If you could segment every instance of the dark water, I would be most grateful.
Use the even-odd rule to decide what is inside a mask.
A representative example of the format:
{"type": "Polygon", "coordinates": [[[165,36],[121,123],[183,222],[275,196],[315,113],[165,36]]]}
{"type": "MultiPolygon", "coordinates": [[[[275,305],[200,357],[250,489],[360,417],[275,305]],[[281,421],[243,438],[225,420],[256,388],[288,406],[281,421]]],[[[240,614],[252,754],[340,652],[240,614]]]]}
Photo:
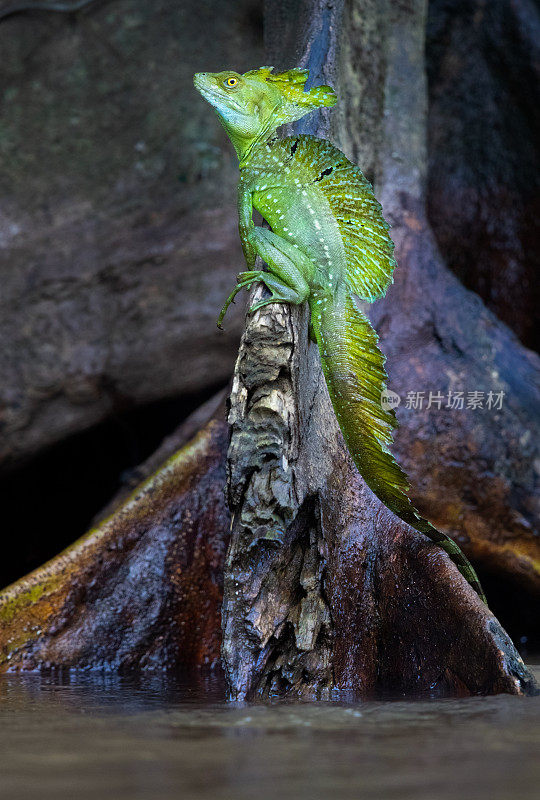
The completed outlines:
{"type": "Polygon", "coordinates": [[[191,800],[339,799],[386,800],[484,800],[536,800],[540,795],[540,698],[499,697],[421,701],[376,701],[357,704],[319,703],[256,705],[228,705],[223,702],[223,686],[216,681],[176,682],[153,678],[130,681],[92,677],[55,681],[38,677],[1,679],[0,684],[0,798],[33,798],[63,800],[159,800],[173,798],[191,800]]]}

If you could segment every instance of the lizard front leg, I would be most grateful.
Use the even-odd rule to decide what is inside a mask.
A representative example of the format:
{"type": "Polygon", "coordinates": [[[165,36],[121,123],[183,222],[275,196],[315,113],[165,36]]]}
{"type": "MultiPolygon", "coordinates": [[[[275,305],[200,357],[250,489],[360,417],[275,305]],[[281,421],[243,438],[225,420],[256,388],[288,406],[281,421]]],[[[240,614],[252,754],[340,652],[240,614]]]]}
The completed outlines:
{"type": "Polygon", "coordinates": [[[253,209],[253,190],[246,183],[242,176],[238,186],[238,197],[237,201],[239,224],[239,233],[242,247],[247,267],[251,270],[255,263],[257,252],[250,241],[250,235],[254,229],[254,225],[252,217],[253,209]]]}

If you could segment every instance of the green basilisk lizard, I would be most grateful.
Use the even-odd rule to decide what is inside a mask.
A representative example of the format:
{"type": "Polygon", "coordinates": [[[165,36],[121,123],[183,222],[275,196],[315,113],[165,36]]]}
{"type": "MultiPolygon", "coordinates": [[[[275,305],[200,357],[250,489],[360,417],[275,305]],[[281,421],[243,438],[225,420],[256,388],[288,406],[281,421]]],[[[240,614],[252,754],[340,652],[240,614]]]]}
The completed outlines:
{"type": "Polygon", "coordinates": [[[394,410],[383,408],[381,398],[387,377],[377,335],[366,316],[356,306],[353,295],[370,302],[385,295],[394,270],[393,246],[381,209],[364,174],[328,141],[305,135],[275,138],[276,129],[320,107],[333,106],[338,98],[329,86],[317,86],[305,92],[308,70],[294,69],[275,75],[272,67],[264,67],[241,74],[231,71],[195,74],[195,87],[213,107],[238,154],[240,174],[238,189],[239,232],[247,266],[219,315],[218,326],[237,293],[259,280],[266,285],[271,295],[252,306],[250,313],[274,301],[299,305],[307,300],[311,313],[311,333],[318,344],[322,367],[335,413],[354,462],[367,485],[392,512],[443,548],[482,599],[486,601],[476,573],[456,543],[421,516],[408,498],[409,481],[389,451],[396,420],[394,410]],[[257,208],[272,230],[253,225],[252,210],[257,208]],[[268,272],[254,269],[257,254],[268,266],[268,272]]]}

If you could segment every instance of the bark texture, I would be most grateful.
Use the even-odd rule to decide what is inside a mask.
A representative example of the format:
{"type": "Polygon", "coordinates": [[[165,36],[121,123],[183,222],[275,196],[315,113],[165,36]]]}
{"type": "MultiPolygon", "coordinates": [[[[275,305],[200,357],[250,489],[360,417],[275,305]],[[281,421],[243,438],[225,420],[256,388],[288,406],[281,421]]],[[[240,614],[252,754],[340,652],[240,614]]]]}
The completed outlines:
{"type": "Polygon", "coordinates": [[[540,347],[539,327],[537,321],[540,298],[536,259],[540,243],[540,8],[530,0],[500,0],[490,3],[477,0],[433,0],[429,4],[426,50],[429,84],[428,144],[429,150],[428,215],[445,261],[467,287],[477,291],[490,309],[513,329],[524,344],[538,351],[540,347]]]}
{"type": "MultiPolygon", "coordinates": [[[[334,690],[362,695],[392,691],[444,694],[531,690],[532,681],[504,630],[440,550],[389,513],[363,484],[348,455],[331,408],[314,344],[308,343],[306,310],[270,305],[248,319],[236,365],[229,420],[233,429],[228,459],[229,502],[234,517],[225,575],[223,618],[223,657],[232,695],[241,698],[276,694],[330,696],[334,690]]],[[[425,81],[423,55],[425,3],[326,3],[319,0],[293,7],[287,3],[270,3],[266,11],[267,45],[277,68],[295,63],[310,68],[313,83],[328,82],[338,87],[343,104],[334,122],[334,138],[376,178],[385,211],[393,225],[400,267],[395,287],[373,313],[393,364],[390,387],[403,391],[401,381],[426,377],[421,368],[434,368],[430,380],[456,380],[454,358],[462,358],[461,375],[491,375],[502,348],[520,357],[516,366],[531,375],[533,363],[514,338],[444,269],[424,218],[425,148],[425,81]],[[464,335],[464,320],[477,326],[465,349],[449,348],[447,344],[464,335]]],[[[426,421],[421,413],[399,442],[414,483],[438,462],[436,453],[427,462],[428,434],[418,430],[426,421]]],[[[498,532],[505,523],[483,518],[482,547],[496,552],[498,532]]],[[[305,122],[295,130],[329,135],[329,113],[305,122]]],[[[460,427],[456,446],[454,428],[449,434],[455,448],[472,436],[470,429],[460,427]]],[[[508,437],[516,430],[518,411],[510,409],[508,437]]],[[[472,536],[473,527],[451,526],[450,530],[472,536]]],[[[491,435],[490,424],[483,419],[476,432],[491,435]]],[[[493,487],[494,475],[485,475],[485,484],[493,487]]],[[[491,422],[501,438],[500,419],[491,422]]],[[[474,505],[472,515],[478,519],[483,511],[474,505]]]]}

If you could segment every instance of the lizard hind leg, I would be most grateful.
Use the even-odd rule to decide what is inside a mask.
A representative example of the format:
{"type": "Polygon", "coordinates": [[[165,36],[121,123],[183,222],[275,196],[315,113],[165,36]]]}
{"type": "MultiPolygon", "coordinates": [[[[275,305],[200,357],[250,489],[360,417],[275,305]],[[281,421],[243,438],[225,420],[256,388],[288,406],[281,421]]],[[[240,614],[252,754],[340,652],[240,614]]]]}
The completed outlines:
{"type": "Polygon", "coordinates": [[[271,303],[281,302],[299,305],[306,299],[306,295],[296,290],[284,282],[276,278],[270,273],[262,273],[260,280],[271,291],[271,296],[256,303],[250,308],[248,313],[253,313],[259,309],[271,303]]]}
{"type": "Polygon", "coordinates": [[[292,244],[269,230],[257,227],[250,232],[249,239],[251,244],[268,266],[268,271],[262,272],[260,279],[271,292],[271,297],[263,299],[250,308],[250,314],[266,305],[276,302],[284,302],[299,305],[309,297],[310,290],[308,281],[313,271],[313,265],[309,258],[292,244]]]}
{"type": "Polygon", "coordinates": [[[272,273],[260,270],[258,271],[247,271],[239,274],[237,283],[233,291],[227,299],[220,313],[217,323],[217,327],[221,329],[221,324],[229,307],[234,300],[235,296],[244,288],[248,289],[253,283],[259,281],[265,284],[271,293],[271,297],[263,300],[257,303],[249,309],[249,313],[252,313],[258,309],[270,303],[277,302],[286,302],[294,304],[301,304],[307,297],[303,286],[299,286],[300,290],[277,278],[272,273]]]}

